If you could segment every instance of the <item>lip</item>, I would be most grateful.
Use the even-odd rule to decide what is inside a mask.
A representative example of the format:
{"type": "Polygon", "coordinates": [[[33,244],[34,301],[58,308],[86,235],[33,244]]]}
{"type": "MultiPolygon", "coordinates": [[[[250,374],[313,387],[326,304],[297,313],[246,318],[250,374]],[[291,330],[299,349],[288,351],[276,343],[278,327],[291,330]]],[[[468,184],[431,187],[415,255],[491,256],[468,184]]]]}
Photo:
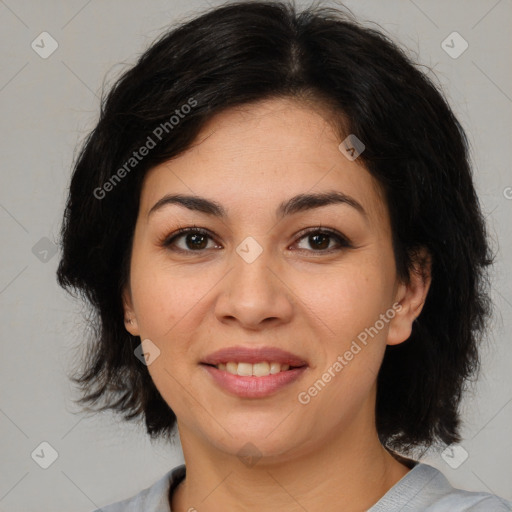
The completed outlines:
{"type": "Polygon", "coordinates": [[[265,361],[270,362],[277,362],[281,364],[287,364],[293,367],[302,367],[308,365],[307,361],[296,355],[281,349],[267,346],[259,347],[232,346],[215,351],[204,358],[200,363],[212,365],[217,365],[220,363],[226,363],[231,361],[236,362],[244,362],[254,364],[265,361]]]}
{"type": "Polygon", "coordinates": [[[243,398],[262,398],[273,394],[298,379],[308,367],[307,361],[292,353],[278,348],[269,346],[257,347],[232,346],[215,351],[204,358],[201,365],[219,387],[231,394],[243,398]],[[270,374],[262,377],[233,375],[224,370],[220,370],[213,365],[230,362],[244,362],[254,364],[265,361],[270,363],[275,362],[289,365],[291,369],[275,374],[270,374]]]}
{"type": "Polygon", "coordinates": [[[210,375],[215,383],[221,388],[229,393],[242,398],[262,398],[274,394],[281,389],[295,381],[307,370],[307,366],[302,366],[266,376],[261,377],[249,376],[240,376],[231,374],[224,370],[220,370],[214,366],[209,366],[205,364],[200,364],[210,375]]]}

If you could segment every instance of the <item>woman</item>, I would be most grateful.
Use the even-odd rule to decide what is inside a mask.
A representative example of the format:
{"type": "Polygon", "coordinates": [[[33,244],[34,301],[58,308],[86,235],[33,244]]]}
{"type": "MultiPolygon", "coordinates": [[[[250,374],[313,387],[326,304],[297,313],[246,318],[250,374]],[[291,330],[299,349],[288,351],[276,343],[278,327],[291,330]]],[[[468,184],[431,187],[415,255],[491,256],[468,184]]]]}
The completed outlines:
{"type": "Polygon", "coordinates": [[[455,490],[439,471],[413,458],[427,447],[449,445],[460,440],[458,407],[464,383],[478,368],[478,344],[491,311],[485,273],[493,258],[471,176],[465,134],[439,91],[382,33],[363,27],[340,10],[313,8],[299,12],[289,3],[251,1],[218,7],[166,33],[119,79],[104,102],[99,122],[87,140],[75,165],[62,232],[63,254],[57,274],[60,285],[80,292],[95,309],[98,329],[82,375],[76,379],[85,392],[82,401],[123,412],[127,420],[143,416],[150,438],[171,437],[178,429],[185,462],[135,497],[102,508],[104,512],[127,511],[420,511],[511,511],[511,504],[494,495],[455,490]]]}

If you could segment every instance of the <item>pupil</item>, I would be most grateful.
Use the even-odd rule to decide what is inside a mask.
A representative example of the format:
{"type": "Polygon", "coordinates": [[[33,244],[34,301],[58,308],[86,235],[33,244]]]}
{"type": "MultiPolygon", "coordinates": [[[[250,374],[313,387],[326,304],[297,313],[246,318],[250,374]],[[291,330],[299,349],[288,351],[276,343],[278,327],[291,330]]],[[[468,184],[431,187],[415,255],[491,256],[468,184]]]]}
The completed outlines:
{"type": "Polygon", "coordinates": [[[327,248],[329,244],[329,236],[324,234],[316,234],[310,236],[310,241],[315,239],[315,242],[311,245],[313,245],[320,249],[327,248]],[[323,239],[323,240],[328,243],[323,243],[318,244],[317,242],[319,238],[323,239]]]}
{"type": "Polygon", "coordinates": [[[187,242],[191,240],[193,240],[192,244],[187,244],[189,248],[202,249],[204,244],[204,240],[206,239],[205,235],[197,234],[189,234],[187,237],[187,242]],[[203,243],[203,245],[195,243],[200,239],[202,239],[203,243]]]}

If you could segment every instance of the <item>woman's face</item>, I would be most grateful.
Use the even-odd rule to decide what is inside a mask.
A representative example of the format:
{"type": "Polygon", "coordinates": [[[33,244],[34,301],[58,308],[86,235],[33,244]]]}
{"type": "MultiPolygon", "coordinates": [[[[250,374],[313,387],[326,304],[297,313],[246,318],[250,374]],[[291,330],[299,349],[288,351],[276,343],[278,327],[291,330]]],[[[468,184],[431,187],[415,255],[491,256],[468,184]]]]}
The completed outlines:
{"type": "Polygon", "coordinates": [[[177,416],[182,442],[187,436],[230,455],[251,447],[259,454],[284,458],[319,446],[351,431],[373,428],[376,378],[386,345],[398,343],[409,337],[411,324],[418,311],[406,302],[414,293],[397,281],[388,212],[371,175],[357,160],[351,161],[337,148],[341,142],[319,112],[286,99],[274,99],[223,112],[212,119],[189,151],[149,171],[144,182],[133,244],[129,286],[124,293],[126,315],[133,319],[126,329],[140,337],[149,356],[148,369],[156,387],[177,416]],[[349,199],[330,202],[291,200],[302,195],[335,194],[349,199]],[[192,200],[181,203],[169,197],[177,194],[213,202],[225,215],[192,200]],[[270,350],[281,349],[297,358],[286,371],[286,358],[270,350]],[[202,229],[208,234],[192,231],[173,238],[179,228],[202,229]],[[233,352],[213,358],[215,351],[232,348],[233,352]],[[220,363],[220,367],[207,366],[207,361],[220,363]]]}

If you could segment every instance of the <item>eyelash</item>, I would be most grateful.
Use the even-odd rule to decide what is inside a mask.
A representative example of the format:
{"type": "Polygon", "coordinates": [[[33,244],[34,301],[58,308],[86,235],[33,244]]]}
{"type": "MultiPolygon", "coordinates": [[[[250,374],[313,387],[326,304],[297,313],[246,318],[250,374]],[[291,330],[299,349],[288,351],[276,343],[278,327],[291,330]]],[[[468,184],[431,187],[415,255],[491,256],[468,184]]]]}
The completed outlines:
{"type": "MultiPolygon", "coordinates": [[[[294,244],[312,234],[320,234],[327,235],[335,239],[338,244],[338,248],[323,250],[316,250],[298,249],[298,251],[303,251],[321,254],[330,254],[334,252],[353,247],[349,239],[337,231],[329,228],[325,228],[321,226],[315,226],[317,227],[309,228],[298,233],[298,238],[294,244]]],[[[174,252],[187,253],[203,253],[208,249],[188,250],[172,247],[176,240],[182,236],[189,233],[194,233],[209,237],[210,239],[214,240],[214,238],[208,230],[195,226],[188,227],[182,227],[160,241],[160,245],[174,252]]]]}

